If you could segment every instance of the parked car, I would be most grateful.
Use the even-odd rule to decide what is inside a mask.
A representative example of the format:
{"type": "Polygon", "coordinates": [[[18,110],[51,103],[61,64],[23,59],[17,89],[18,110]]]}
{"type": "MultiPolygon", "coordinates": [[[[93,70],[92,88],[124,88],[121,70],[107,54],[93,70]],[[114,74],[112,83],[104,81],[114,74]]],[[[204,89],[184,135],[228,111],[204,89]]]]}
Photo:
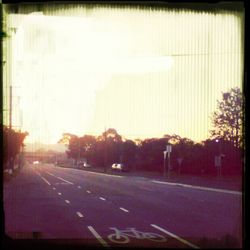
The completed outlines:
{"type": "Polygon", "coordinates": [[[113,165],[112,163],[111,169],[113,170],[117,170],[125,172],[129,171],[129,170],[128,166],[122,163],[114,163],[113,165]]]}

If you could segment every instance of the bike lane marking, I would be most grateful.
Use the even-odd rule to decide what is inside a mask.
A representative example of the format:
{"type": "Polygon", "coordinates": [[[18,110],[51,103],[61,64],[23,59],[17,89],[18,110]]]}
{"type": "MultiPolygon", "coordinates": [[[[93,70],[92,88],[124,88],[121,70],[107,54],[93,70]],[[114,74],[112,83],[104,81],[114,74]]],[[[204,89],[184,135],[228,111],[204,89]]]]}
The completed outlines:
{"type": "Polygon", "coordinates": [[[87,227],[90,231],[101,244],[105,247],[110,247],[106,241],[102,238],[92,226],[87,226],[87,227]]]}
{"type": "Polygon", "coordinates": [[[185,244],[191,247],[196,249],[200,249],[201,248],[189,242],[174,234],[168,231],[167,230],[160,227],[154,224],[151,224],[151,226],[163,232],[172,237],[185,244]]]}
{"type": "Polygon", "coordinates": [[[130,211],[124,208],[120,207],[120,211],[121,210],[125,212],[129,212],[130,211]]]}

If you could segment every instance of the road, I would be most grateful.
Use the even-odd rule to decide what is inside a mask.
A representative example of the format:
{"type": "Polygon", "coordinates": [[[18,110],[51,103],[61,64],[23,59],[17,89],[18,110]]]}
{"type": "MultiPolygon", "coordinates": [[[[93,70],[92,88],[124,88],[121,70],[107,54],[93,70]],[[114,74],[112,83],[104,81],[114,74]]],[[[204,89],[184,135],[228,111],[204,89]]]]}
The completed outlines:
{"type": "Polygon", "coordinates": [[[42,239],[70,239],[84,245],[106,247],[111,246],[173,248],[242,247],[241,235],[242,231],[242,194],[238,192],[231,192],[226,190],[203,188],[197,188],[189,185],[185,186],[172,185],[146,178],[103,174],[74,169],[62,168],[49,164],[30,165],[26,165],[11,181],[4,184],[5,233],[13,239],[33,238],[42,239]]]}

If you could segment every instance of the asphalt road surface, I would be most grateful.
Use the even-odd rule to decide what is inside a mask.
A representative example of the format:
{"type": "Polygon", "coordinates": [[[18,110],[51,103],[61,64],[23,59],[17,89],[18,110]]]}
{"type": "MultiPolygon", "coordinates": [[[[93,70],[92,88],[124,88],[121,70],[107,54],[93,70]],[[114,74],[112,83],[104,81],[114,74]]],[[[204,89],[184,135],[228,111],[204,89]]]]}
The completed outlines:
{"type": "Polygon", "coordinates": [[[187,185],[181,186],[158,182],[148,178],[102,174],[81,170],[56,167],[51,164],[40,164],[34,165],[30,164],[25,166],[14,179],[4,184],[5,233],[13,239],[70,239],[84,245],[106,247],[111,246],[173,248],[242,247],[242,193],[234,192],[227,190],[203,188],[187,185]]]}

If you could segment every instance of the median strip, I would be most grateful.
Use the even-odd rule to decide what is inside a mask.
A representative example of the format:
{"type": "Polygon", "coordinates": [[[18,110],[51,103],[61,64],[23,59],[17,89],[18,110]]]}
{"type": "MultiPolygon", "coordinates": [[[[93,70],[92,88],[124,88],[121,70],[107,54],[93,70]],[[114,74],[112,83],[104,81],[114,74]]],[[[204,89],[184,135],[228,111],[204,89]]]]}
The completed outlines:
{"type": "Polygon", "coordinates": [[[194,189],[209,191],[225,193],[233,194],[238,195],[242,195],[242,192],[229,190],[223,189],[212,188],[199,186],[194,186],[192,185],[179,183],[165,182],[153,180],[154,181],[150,181],[152,182],[161,184],[172,185],[178,186],[191,188],[194,189]]]}
{"type": "Polygon", "coordinates": [[[90,231],[101,244],[105,247],[110,247],[106,241],[102,238],[92,226],[89,226],[87,227],[90,231]]]}
{"type": "Polygon", "coordinates": [[[189,242],[174,234],[168,231],[167,230],[160,227],[154,224],[151,224],[151,226],[161,231],[181,242],[184,243],[184,244],[196,249],[197,249],[201,248],[189,242]]]}

